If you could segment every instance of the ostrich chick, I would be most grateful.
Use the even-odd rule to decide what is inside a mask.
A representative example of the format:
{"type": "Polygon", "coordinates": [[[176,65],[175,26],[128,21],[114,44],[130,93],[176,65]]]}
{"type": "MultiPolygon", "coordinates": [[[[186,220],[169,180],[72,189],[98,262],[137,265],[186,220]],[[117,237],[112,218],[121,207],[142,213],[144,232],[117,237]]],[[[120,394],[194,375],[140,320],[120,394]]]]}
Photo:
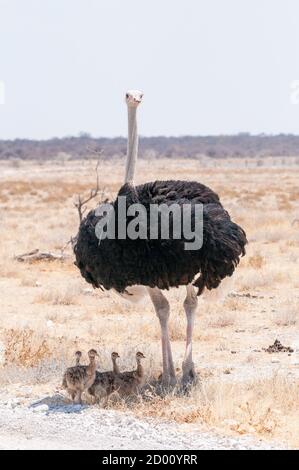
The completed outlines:
{"type": "Polygon", "coordinates": [[[117,375],[118,374],[120,374],[119,366],[118,366],[117,362],[116,362],[118,358],[120,358],[119,354],[116,352],[112,352],[111,356],[113,367],[113,373],[117,375]]]}
{"type": "MultiPolygon", "coordinates": [[[[71,397],[73,402],[77,403],[81,403],[81,396],[84,390],[88,389],[93,383],[95,379],[96,375],[96,361],[95,359],[98,355],[97,351],[93,349],[88,351],[89,361],[89,365],[81,365],[77,364],[76,366],[68,368],[65,373],[63,379],[63,387],[67,390],[71,397]]],[[[78,357],[76,353],[76,358],[78,361],[78,357]]],[[[79,355],[79,361],[81,356],[79,355]]]]}
{"type": "Polygon", "coordinates": [[[96,374],[94,382],[88,390],[89,394],[93,396],[95,399],[99,399],[105,397],[107,400],[109,396],[115,389],[114,381],[115,383],[115,378],[120,372],[118,365],[116,361],[121,356],[116,352],[112,352],[111,357],[113,367],[113,371],[108,371],[102,372],[96,371],[96,374]]]}
{"type": "MultiPolygon", "coordinates": [[[[75,365],[78,366],[80,365],[80,361],[82,356],[82,352],[80,351],[76,351],[75,354],[75,365]]],[[[67,369],[64,374],[63,377],[62,387],[66,389],[67,389],[67,383],[66,379],[67,373],[69,369],[67,369]]]]}
{"type": "Polygon", "coordinates": [[[80,351],[76,351],[75,355],[76,361],[76,366],[80,365],[81,358],[82,356],[82,352],[80,351]]]}
{"type": "Polygon", "coordinates": [[[115,376],[114,385],[115,389],[122,397],[130,395],[138,392],[143,385],[144,385],[145,379],[144,369],[141,362],[145,357],[142,352],[136,352],[136,358],[137,366],[136,370],[130,371],[126,371],[115,376]]]}

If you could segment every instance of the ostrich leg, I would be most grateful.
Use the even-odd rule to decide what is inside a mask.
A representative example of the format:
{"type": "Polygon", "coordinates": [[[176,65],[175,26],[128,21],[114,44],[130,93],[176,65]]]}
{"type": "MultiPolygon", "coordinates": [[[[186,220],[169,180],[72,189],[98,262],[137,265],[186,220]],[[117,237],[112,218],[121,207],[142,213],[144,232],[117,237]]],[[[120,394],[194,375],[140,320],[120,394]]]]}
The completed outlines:
{"type": "Polygon", "coordinates": [[[163,294],[160,289],[156,288],[148,288],[148,291],[153,304],[160,323],[161,329],[162,354],[163,362],[163,368],[162,381],[163,385],[167,386],[171,385],[172,386],[176,384],[176,379],[172,356],[171,347],[168,330],[168,321],[170,312],[169,303],[165,296],[163,294]]]}
{"type": "Polygon", "coordinates": [[[184,302],[184,307],[186,315],[187,320],[186,341],[186,348],[183,363],[182,365],[183,375],[182,381],[185,386],[195,381],[196,376],[195,372],[194,365],[192,358],[192,336],[194,324],[194,321],[198,303],[196,292],[191,284],[186,285],[187,295],[184,302]]]}
{"type": "Polygon", "coordinates": [[[75,395],[74,402],[74,403],[78,404],[82,404],[82,401],[81,396],[82,392],[81,391],[77,391],[75,395]]]}

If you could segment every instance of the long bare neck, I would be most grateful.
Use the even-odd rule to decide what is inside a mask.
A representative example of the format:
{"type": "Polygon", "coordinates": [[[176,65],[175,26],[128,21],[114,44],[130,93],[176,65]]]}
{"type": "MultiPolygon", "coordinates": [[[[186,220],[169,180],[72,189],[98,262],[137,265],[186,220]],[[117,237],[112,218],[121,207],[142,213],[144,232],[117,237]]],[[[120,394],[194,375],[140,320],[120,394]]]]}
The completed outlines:
{"type": "Polygon", "coordinates": [[[137,112],[137,108],[135,107],[128,106],[128,132],[127,155],[126,166],[125,179],[125,183],[135,184],[134,183],[135,168],[136,164],[138,151],[138,143],[137,122],[137,118],[136,116],[137,112]]]}
{"type": "Polygon", "coordinates": [[[90,362],[87,368],[87,373],[91,375],[95,373],[96,369],[96,363],[95,358],[90,358],[90,362]]]}
{"type": "Polygon", "coordinates": [[[113,371],[115,374],[119,374],[120,372],[119,367],[116,361],[116,358],[114,358],[112,359],[113,365],[113,371]]]}
{"type": "Polygon", "coordinates": [[[144,372],[143,367],[141,363],[141,359],[139,358],[137,358],[137,374],[139,377],[143,377],[144,372]]]}

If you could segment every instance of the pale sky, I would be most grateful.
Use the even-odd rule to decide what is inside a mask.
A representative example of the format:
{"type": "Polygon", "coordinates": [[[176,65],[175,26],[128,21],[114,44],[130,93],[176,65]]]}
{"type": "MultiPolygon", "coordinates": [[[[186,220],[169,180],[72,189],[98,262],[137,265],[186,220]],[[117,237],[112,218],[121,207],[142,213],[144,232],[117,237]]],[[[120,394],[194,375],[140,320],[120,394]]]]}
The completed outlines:
{"type": "Polygon", "coordinates": [[[0,105],[0,139],[13,138],[33,138],[42,139],[55,136],[76,135],[82,130],[96,136],[111,136],[126,135],[126,109],[123,96],[127,88],[137,88],[144,91],[144,100],[139,111],[139,127],[141,135],[190,135],[231,134],[241,132],[262,133],[299,133],[299,104],[292,104],[290,97],[292,82],[299,79],[299,0],[20,0],[0,0],[0,88],[5,86],[5,103],[0,105]]]}

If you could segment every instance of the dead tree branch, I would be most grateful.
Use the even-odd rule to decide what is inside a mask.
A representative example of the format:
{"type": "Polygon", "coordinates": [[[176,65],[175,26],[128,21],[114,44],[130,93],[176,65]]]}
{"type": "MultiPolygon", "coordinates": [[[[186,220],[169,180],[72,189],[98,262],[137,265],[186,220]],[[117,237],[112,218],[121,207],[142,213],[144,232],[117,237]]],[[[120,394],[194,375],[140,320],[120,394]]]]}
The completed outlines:
{"type": "MultiPolygon", "coordinates": [[[[87,208],[87,204],[93,199],[99,195],[100,202],[107,202],[106,196],[105,198],[106,192],[105,188],[100,188],[99,175],[99,166],[101,162],[101,158],[98,159],[95,169],[96,175],[96,184],[94,188],[90,190],[89,195],[84,198],[81,194],[77,194],[77,201],[73,205],[77,208],[79,219],[79,223],[81,223],[85,212],[87,208]]],[[[73,248],[77,240],[77,236],[75,236],[70,238],[62,248],[60,253],[63,255],[68,246],[71,245],[73,248]]],[[[87,149],[99,157],[102,156],[102,150],[97,150],[91,148],[87,149]]]]}
{"type": "Polygon", "coordinates": [[[96,187],[90,190],[90,191],[89,195],[85,198],[83,198],[81,194],[77,194],[77,200],[74,204],[78,211],[79,219],[80,224],[81,222],[84,214],[86,210],[86,205],[89,201],[93,199],[100,193],[104,196],[104,189],[101,189],[99,183],[99,175],[98,168],[99,170],[100,158],[97,162],[96,169],[95,167],[96,175],[96,187]]]}
{"type": "Polygon", "coordinates": [[[65,259],[66,256],[63,254],[58,254],[50,252],[40,252],[38,248],[29,252],[18,255],[15,256],[14,259],[20,262],[27,262],[42,261],[46,260],[50,261],[57,260],[61,260],[65,259]]]}

